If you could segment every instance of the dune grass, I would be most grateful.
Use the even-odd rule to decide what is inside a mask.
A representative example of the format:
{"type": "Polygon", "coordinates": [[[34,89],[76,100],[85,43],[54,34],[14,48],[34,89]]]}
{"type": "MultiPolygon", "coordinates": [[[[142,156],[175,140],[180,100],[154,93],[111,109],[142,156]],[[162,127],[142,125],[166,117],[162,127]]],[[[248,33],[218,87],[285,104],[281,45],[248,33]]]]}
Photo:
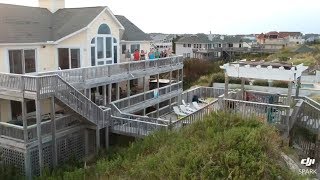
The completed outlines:
{"type": "Polygon", "coordinates": [[[273,127],[263,124],[254,119],[243,119],[237,116],[223,113],[214,113],[204,120],[193,124],[178,131],[162,131],[145,138],[146,139],[136,141],[126,148],[114,149],[112,154],[105,158],[99,159],[96,164],[88,169],[76,169],[72,171],[64,172],[54,172],[39,179],[137,179],[245,179],[294,179],[298,177],[291,173],[281,160],[280,154],[281,150],[280,145],[281,140],[276,131],[273,127]]]}

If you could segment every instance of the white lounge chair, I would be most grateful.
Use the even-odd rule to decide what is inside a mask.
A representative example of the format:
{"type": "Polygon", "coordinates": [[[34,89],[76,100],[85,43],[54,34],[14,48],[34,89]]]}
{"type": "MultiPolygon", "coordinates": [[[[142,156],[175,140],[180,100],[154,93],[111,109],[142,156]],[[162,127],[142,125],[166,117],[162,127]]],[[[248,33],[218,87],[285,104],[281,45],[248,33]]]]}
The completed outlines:
{"type": "Polygon", "coordinates": [[[183,106],[185,105],[181,105],[179,106],[182,112],[186,114],[191,114],[194,112],[189,110],[188,111],[187,107],[183,106]]]}
{"type": "Polygon", "coordinates": [[[183,100],[182,99],[182,104],[186,106],[189,106],[189,104],[188,104],[183,100]]]}
{"type": "Polygon", "coordinates": [[[180,112],[179,108],[176,106],[173,107],[174,113],[178,116],[187,116],[187,114],[180,112]]]}
{"type": "Polygon", "coordinates": [[[197,102],[192,102],[193,106],[198,110],[202,109],[201,108],[197,102]]]}
{"type": "Polygon", "coordinates": [[[182,99],[182,104],[186,107],[188,111],[195,112],[197,111],[197,109],[192,107],[188,102],[188,104],[183,100],[182,99]]]}

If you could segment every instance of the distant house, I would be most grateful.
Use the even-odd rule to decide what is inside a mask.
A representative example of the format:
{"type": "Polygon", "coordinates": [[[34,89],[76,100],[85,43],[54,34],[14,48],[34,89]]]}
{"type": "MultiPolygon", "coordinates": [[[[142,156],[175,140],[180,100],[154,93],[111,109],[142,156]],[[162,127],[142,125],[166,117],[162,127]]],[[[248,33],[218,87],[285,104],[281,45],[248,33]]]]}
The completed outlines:
{"type": "Polygon", "coordinates": [[[176,35],[172,34],[167,34],[155,33],[151,33],[150,36],[152,40],[152,47],[159,50],[160,51],[162,51],[170,49],[172,50],[173,49],[172,44],[173,39],[176,38],[176,35]]]}
{"type": "Polygon", "coordinates": [[[193,35],[186,35],[179,39],[176,43],[176,55],[182,55],[187,58],[213,59],[220,58],[223,56],[229,56],[235,52],[244,52],[251,48],[253,41],[249,39],[246,39],[241,36],[220,35],[216,35],[210,34],[209,35],[203,34],[197,34],[193,35]],[[225,53],[230,52],[232,53],[225,53]]]}
{"type": "Polygon", "coordinates": [[[305,41],[311,43],[309,42],[314,42],[318,40],[320,40],[320,34],[305,34],[303,37],[303,38],[305,41]]]}
{"type": "Polygon", "coordinates": [[[304,43],[304,39],[302,37],[302,33],[300,32],[282,32],[272,31],[265,34],[263,33],[257,35],[257,40],[258,44],[262,46],[264,49],[268,49],[277,50],[281,49],[285,47],[291,46],[295,46],[304,43]]]}

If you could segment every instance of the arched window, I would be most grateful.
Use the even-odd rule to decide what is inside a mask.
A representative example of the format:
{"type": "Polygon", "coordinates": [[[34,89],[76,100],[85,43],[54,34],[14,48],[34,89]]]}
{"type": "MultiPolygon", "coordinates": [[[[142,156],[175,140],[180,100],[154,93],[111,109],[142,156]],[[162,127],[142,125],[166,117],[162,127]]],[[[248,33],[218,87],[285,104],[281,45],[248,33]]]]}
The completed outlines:
{"type": "Polygon", "coordinates": [[[112,36],[111,31],[108,25],[106,24],[101,24],[99,27],[97,35],[92,39],[91,44],[91,54],[92,66],[97,65],[102,65],[111,64],[115,63],[114,59],[118,57],[117,56],[118,51],[115,49],[114,44],[117,44],[117,40],[112,36]]]}
{"type": "Polygon", "coordinates": [[[111,32],[109,26],[107,24],[104,24],[100,25],[100,26],[98,30],[98,34],[111,34],[111,32]]]}

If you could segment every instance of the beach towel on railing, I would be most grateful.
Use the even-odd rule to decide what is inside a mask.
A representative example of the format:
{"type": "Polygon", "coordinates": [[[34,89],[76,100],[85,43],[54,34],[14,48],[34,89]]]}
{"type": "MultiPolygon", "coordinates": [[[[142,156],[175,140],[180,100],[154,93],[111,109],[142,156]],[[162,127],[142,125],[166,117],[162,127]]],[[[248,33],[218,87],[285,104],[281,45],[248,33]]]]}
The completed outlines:
{"type": "Polygon", "coordinates": [[[154,98],[158,98],[159,96],[159,90],[158,89],[154,89],[154,98]]]}

